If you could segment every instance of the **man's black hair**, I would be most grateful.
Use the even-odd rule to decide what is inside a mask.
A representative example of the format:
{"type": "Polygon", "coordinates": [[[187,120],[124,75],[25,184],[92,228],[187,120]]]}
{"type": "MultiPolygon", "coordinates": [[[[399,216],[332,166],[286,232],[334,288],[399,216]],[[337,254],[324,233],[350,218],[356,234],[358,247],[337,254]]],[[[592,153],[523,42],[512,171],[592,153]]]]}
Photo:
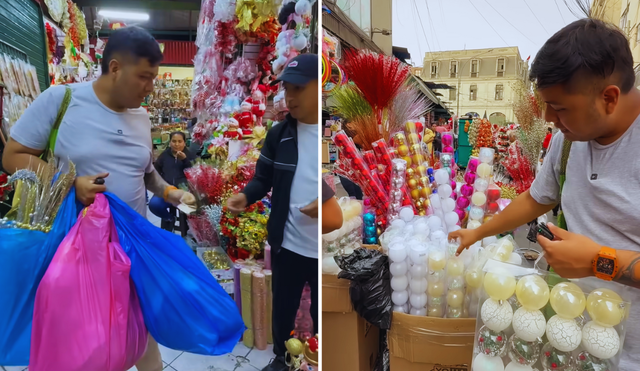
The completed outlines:
{"type": "MultiPolygon", "coordinates": [[[[625,95],[634,87],[635,79],[632,55],[627,38],[616,26],[594,19],[580,19],[566,26],[551,37],[541,48],[532,64],[530,78],[538,88],[547,88],[552,86],[574,82],[574,77],[585,78],[590,83],[589,79],[593,77],[605,80],[613,75],[616,84],[625,95]]],[[[599,86],[596,82],[590,85],[599,86]]]]}
{"type": "Polygon", "coordinates": [[[133,26],[116,30],[110,35],[103,53],[103,58],[101,64],[102,74],[109,74],[109,64],[116,54],[126,57],[134,58],[137,62],[141,58],[147,59],[152,66],[157,66],[162,62],[163,58],[162,52],[158,43],[149,32],[139,27],[133,26]]]}

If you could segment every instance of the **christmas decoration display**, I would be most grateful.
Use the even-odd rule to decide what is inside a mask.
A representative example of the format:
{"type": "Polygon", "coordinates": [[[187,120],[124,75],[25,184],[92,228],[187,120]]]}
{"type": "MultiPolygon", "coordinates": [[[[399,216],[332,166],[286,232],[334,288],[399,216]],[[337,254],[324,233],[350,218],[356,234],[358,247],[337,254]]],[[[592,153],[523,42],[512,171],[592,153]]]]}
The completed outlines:
{"type": "Polygon", "coordinates": [[[272,66],[274,75],[280,74],[290,60],[299,54],[308,47],[310,36],[310,30],[309,30],[312,7],[315,3],[315,0],[288,0],[283,2],[283,5],[278,16],[278,23],[282,26],[282,30],[277,37],[275,45],[276,58],[272,66]]]}
{"type": "Polygon", "coordinates": [[[190,94],[192,81],[190,79],[182,80],[176,80],[162,76],[162,78],[156,79],[154,83],[154,90],[145,100],[152,123],[156,125],[170,123],[184,123],[191,118],[190,94]]]}
{"type": "Polygon", "coordinates": [[[467,284],[475,284],[476,271],[479,265],[485,273],[483,287],[479,292],[481,308],[477,321],[474,363],[473,370],[491,366],[507,370],[616,370],[624,337],[624,322],[629,306],[618,293],[609,289],[598,289],[591,292],[587,298],[576,282],[560,282],[557,277],[551,277],[552,273],[534,268],[526,268],[513,263],[513,247],[499,240],[485,248],[478,256],[478,262],[467,270],[467,284]],[[586,311],[591,320],[585,324],[583,320],[586,311]]]}

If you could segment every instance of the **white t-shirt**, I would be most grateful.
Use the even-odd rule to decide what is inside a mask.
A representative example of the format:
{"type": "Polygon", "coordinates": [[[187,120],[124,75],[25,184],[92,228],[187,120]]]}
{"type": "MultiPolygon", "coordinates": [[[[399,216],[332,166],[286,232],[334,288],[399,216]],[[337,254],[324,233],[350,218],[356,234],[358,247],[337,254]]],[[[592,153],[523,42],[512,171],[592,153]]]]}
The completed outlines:
{"type": "Polygon", "coordinates": [[[318,167],[319,162],[318,151],[319,126],[306,124],[299,122],[297,126],[298,144],[298,161],[292,184],[290,196],[290,209],[288,219],[285,226],[282,247],[306,257],[318,259],[318,221],[303,214],[300,210],[318,198],[318,186],[319,182],[318,167]]]}
{"type": "MultiPolygon", "coordinates": [[[[72,88],[72,99],[59,129],[55,149],[55,156],[66,166],[70,159],[76,166],[78,176],[89,176],[104,173],[110,173],[105,180],[107,191],[113,193],[139,213],[146,217],[146,204],[144,175],[153,171],[153,159],[149,115],[144,108],[132,109],[119,113],[107,108],[96,96],[92,82],[68,85],[72,88]]],[[[34,149],[41,150],[45,148],[52,128],[65,94],[65,86],[53,86],[45,91],[31,104],[11,130],[11,137],[23,146],[34,149]]]]}

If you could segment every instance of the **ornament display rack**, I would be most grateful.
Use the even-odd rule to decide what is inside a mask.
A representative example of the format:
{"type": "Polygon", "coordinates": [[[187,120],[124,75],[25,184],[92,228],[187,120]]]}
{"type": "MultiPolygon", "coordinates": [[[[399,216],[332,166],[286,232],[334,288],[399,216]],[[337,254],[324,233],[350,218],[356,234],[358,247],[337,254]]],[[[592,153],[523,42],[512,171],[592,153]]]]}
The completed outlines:
{"type": "Polygon", "coordinates": [[[181,80],[177,79],[158,79],[155,83],[155,91],[147,98],[146,102],[152,123],[155,126],[176,123],[183,123],[187,121],[191,118],[191,85],[192,81],[188,79],[181,80]]]}
{"type": "MultiPolygon", "coordinates": [[[[0,140],[3,149],[5,147],[9,136],[10,127],[6,127],[4,120],[5,120],[4,113],[4,98],[6,87],[1,81],[0,84],[0,140]]],[[[0,55],[5,54],[13,58],[19,59],[25,62],[29,63],[29,59],[27,54],[25,52],[11,44],[3,40],[0,40],[0,55]]]]}

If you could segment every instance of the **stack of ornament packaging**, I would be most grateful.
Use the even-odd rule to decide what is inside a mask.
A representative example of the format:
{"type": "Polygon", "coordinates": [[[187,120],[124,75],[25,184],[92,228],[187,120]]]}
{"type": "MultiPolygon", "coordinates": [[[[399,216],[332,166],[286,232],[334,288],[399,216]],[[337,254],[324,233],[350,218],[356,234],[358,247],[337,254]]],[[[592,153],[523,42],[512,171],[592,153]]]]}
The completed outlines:
{"type": "Polygon", "coordinates": [[[513,256],[513,242],[500,240],[481,251],[477,259],[478,263],[466,273],[467,284],[478,288],[480,310],[477,319],[477,326],[474,350],[473,371],[573,371],[582,370],[605,371],[617,371],[625,335],[625,323],[631,305],[616,292],[607,287],[585,292],[576,284],[581,280],[564,281],[548,272],[520,266],[513,256]],[[481,265],[485,266],[479,271],[481,265]]]}
{"type": "Polygon", "coordinates": [[[268,344],[273,344],[272,333],[272,292],[271,288],[272,278],[272,271],[261,262],[252,260],[245,261],[239,259],[234,263],[235,287],[235,301],[242,315],[243,320],[247,328],[243,336],[243,344],[249,348],[255,348],[261,350],[265,350],[268,344]]]}

